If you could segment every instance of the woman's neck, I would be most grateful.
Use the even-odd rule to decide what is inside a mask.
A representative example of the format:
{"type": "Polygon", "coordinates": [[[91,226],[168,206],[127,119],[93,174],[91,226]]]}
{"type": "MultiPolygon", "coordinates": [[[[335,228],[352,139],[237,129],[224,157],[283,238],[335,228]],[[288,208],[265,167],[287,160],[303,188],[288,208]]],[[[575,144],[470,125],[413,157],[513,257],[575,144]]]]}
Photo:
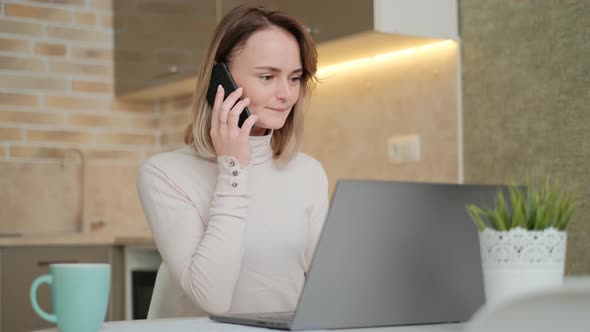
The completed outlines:
{"type": "Polygon", "coordinates": [[[254,126],[251,130],[250,135],[251,136],[263,136],[267,134],[268,133],[268,129],[264,128],[262,128],[254,126]]]}

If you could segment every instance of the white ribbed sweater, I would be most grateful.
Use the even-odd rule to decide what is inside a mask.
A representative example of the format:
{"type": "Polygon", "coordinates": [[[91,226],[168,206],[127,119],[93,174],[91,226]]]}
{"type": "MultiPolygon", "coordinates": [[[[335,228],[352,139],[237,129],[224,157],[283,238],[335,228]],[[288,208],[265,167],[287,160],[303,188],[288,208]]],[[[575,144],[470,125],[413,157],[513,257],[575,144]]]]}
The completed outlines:
{"type": "MultiPolygon", "coordinates": [[[[192,148],[186,146],[171,152],[159,154],[147,160],[140,168],[137,181],[139,196],[158,249],[174,281],[178,283],[186,296],[208,313],[233,313],[287,311],[294,311],[304,282],[304,273],[308,268],[324,222],[328,207],[327,177],[320,163],[306,154],[299,153],[284,167],[278,168],[272,160],[271,135],[250,138],[251,164],[242,170],[234,157],[218,157],[217,162],[201,159],[192,148]]],[[[192,304],[179,298],[177,305],[184,316],[195,308],[186,308],[192,304]]]]}

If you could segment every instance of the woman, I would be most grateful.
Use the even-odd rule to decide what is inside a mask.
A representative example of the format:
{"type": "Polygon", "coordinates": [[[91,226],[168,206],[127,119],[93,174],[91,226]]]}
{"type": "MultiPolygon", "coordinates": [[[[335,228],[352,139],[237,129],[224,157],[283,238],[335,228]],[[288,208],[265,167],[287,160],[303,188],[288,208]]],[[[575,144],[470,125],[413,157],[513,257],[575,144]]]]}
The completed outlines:
{"type": "Polygon", "coordinates": [[[211,314],[280,311],[294,311],[322,228],[328,206],[327,178],[320,162],[298,151],[302,138],[304,109],[315,80],[317,55],[313,41],[300,22],[280,11],[241,6],[228,13],[217,27],[206,59],[201,67],[194,96],[193,121],[186,131],[185,146],[174,151],[156,155],[143,164],[138,175],[138,193],[157,246],[172,279],[180,285],[184,294],[192,300],[191,304],[182,304],[182,298],[177,300],[184,315],[200,308],[211,314]],[[223,89],[219,88],[212,108],[206,103],[206,94],[213,64],[220,61],[226,62],[239,89],[225,97],[223,89]],[[239,115],[246,106],[252,114],[240,129],[237,125],[239,115]]]}

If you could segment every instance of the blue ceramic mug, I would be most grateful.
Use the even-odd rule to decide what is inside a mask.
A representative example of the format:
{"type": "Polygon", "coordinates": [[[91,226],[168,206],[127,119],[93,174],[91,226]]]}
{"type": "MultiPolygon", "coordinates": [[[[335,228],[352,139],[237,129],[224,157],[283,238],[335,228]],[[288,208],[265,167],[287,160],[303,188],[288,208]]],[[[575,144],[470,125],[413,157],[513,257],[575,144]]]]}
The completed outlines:
{"type": "Polygon", "coordinates": [[[110,264],[50,264],[50,273],[36,278],[31,286],[30,299],[34,310],[40,317],[48,321],[56,323],[60,332],[96,332],[100,330],[105,319],[109,299],[111,268],[110,264]],[[49,284],[51,289],[51,298],[54,314],[49,314],[40,308],[37,301],[37,288],[44,283],[49,284]]]}

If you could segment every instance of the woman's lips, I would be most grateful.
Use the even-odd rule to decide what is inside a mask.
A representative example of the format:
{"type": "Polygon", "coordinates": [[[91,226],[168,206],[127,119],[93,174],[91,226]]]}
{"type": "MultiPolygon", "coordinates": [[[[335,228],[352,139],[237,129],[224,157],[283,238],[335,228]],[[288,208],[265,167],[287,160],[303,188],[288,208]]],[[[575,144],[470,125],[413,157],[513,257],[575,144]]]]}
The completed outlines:
{"type": "Polygon", "coordinates": [[[268,109],[278,112],[283,112],[288,110],[288,108],[274,108],[268,107],[268,109]]]}

